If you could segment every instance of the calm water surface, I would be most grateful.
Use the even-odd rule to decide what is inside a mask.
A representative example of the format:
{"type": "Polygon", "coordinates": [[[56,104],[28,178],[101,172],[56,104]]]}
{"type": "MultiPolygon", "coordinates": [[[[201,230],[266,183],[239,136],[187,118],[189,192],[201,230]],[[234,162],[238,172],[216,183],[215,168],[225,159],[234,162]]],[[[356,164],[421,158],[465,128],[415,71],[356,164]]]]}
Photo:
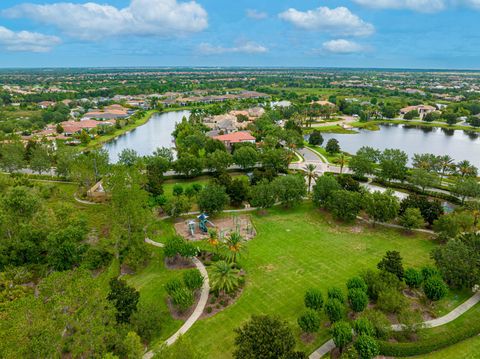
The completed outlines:
{"type": "Polygon", "coordinates": [[[140,156],[150,155],[159,147],[164,147],[173,148],[174,144],[172,134],[175,128],[175,124],[181,121],[184,116],[188,118],[191,112],[187,111],[174,111],[176,112],[157,113],[153,115],[149,121],[145,124],[136,128],[130,132],[120,136],[104,145],[104,147],[109,153],[110,161],[114,163],[118,161],[119,154],[125,149],[134,149],[140,156]]]}
{"type": "Polygon", "coordinates": [[[403,125],[381,125],[381,130],[377,131],[360,130],[360,134],[323,134],[325,144],[329,138],[336,138],[339,142],[342,150],[354,154],[357,150],[363,146],[368,146],[383,150],[387,148],[397,148],[406,152],[410,158],[416,153],[432,153],[438,155],[450,155],[455,161],[468,160],[473,164],[480,168],[480,133],[448,130],[439,128],[425,128],[407,127],[403,125]]]}

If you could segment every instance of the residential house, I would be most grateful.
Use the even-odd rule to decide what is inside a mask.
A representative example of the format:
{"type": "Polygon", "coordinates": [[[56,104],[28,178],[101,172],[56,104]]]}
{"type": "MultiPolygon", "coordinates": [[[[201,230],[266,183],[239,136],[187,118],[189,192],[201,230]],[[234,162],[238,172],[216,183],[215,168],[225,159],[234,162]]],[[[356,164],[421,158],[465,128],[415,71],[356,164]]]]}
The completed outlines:
{"type": "Polygon", "coordinates": [[[52,101],[41,101],[43,102],[39,102],[38,105],[41,109],[47,109],[47,108],[55,106],[56,103],[52,101]]]}
{"type": "Polygon", "coordinates": [[[415,106],[408,106],[400,110],[400,115],[404,115],[409,112],[413,111],[417,111],[419,114],[420,118],[422,118],[427,114],[436,111],[437,109],[436,107],[428,105],[419,105],[415,106]]]}
{"type": "Polygon", "coordinates": [[[227,149],[231,149],[234,144],[239,143],[251,143],[255,144],[256,140],[249,132],[245,131],[238,131],[240,132],[235,132],[227,134],[216,136],[212,138],[220,141],[224,144],[227,149]]]}

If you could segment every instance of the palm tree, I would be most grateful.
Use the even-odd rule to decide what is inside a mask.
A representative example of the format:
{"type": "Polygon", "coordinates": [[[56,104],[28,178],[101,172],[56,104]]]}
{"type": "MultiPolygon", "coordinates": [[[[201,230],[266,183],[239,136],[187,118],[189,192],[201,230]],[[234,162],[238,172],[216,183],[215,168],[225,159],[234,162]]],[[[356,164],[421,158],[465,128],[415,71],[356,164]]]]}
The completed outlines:
{"type": "Polygon", "coordinates": [[[310,193],[311,189],[311,181],[317,177],[316,170],[316,166],[313,164],[309,164],[304,168],[305,174],[306,178],[307,176],[308,184],[308,193],[310,193]]]}
{"type": "Polygon", "coordinates": [[[343,170],[344,167],[347,162],[347,159],[344,153],[341,153],[339,157],[337,158],[337,162],[340,166],[340,174],[342,174],[343,170]]]}
{"type": "Polygon", "coordinates": [[[441,171],[441,185],[442,183],[446,173],[452,169],[453,160],[449,155],[439,156],[439,163],[441,171]]]}
{"type": "Polygon", "coordinates": [[[457,166],[459,172],[462,177],[469,176],[476,176],[478,171],[476,167],[472,165],[469,161],[465,160],[458,163],[457,166]]]}
{"type": "Polygon", "coordinates": [[[217,261],[213,266],[210,272],[210,279],[211,285],[213,290],[217,292],[223,292],[230,293],[238,287],[239,283],[238,270],[233,269],[231,265],[225,261],[217,261]]]}
{"type": "Polygon", "coordinates": [[[226,247],[228,251],[228,255],[231,262],[232,263],[236,263],[237,258],[240,253],[244,251],[245,247],[246,240],[237,232],[232,232],[230,235],[225,238],[224,246],[226,247]]]}

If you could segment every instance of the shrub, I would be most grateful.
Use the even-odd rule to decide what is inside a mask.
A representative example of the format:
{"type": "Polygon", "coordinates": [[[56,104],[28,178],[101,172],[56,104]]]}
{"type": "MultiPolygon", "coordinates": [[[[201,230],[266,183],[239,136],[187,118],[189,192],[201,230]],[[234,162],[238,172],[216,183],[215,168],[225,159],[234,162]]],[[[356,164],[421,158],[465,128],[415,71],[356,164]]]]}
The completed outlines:
{"type": "Polygon", "coordinates": [[[340,358],[343,359],[358,359],[359,357],[359,355],[357,351],[353,345],[352,345],[348,347],[347,348],[344,352],[343,351],[340,358]]]}
{"type": "Polygon", "coordinates": [[[137,312],[133,313],[131,320],[133,326],[135,330],[142,339],[147,342],[150,342],[154,336],[160,332],[162,326],[163,318],[163,314],[156,305],[144,305],[140,305],[137,312]]]}
{"type": "Polygon", "coordinates": [[[385,312],[392,313],[398,313],[404,309],[407,305],[405,297],[398,291],[392,288],[389,288],[379,293],[377,302],[378,308],[385,312]]]}
{"type": "Polygon", "coordinates": [[[421,273],[424,281],[425,281],[434,276],[439,276],[440,274],[437,268],[436,268],[432,266],[424,266],[423,268],[422,266],[421,273]]]}
{"type": "Polygon", "coordinates": [[[331,287],[330,289],[329,287],[327,294],[329,299],[336,299],[340,301],[341,303],[345,303],[345,297],[343,292],[340,288],[336,287],[331,287]]]}
{"type": "Polygon", "coordinates": [[[345,315],[345,308],[343,303],[337,299],[335,298],[331,298],[326,302],[324,310],[330,321],[332,323],[336,322],[342,319],[345,315]]]}
{"type": "Polygon", "coordinates": [[[367,293],[370,299],[374,301],[378,300],[378,294],[383,291],[389,288],[400,289],[401,283],[395,275],[389,272],[378,272],[371,270],[367,270],[361,274],[362,278],[364,279],[367,284],[368,289],[367,293]]]}
{"type": "Polygon", "coordinates": [[[333,340],[335,344],[341,351],[352,341],[353,337],[352,328],[348,322],[343,321],[339,321],[333,325],[331,332],[332,332],[333,340]]]}
{"type": "Polygon", "coordinates": [[[434,276],[429,278],[425,281],[423,286],[424,292],[428,299],[433,301],[437,301],[445,297],[448,292],[448,288],[444,281],[438,276],[434,276]]]}
{"type": "Polygon", "coordinates": [[[182,282],[178,279],[174,278],[176,279],[172,279],[167,282],[164,287],[165,287],[166,292],[170,295],[171,295],[177,290],[183,287],[183,286],[182,282]]]}
{"type": "Polygon", "coordinates": [[[192,291],[187,288],[183,287],[178,289],[171,294],[171,298],[172,302],[177,308],[180,312],[183,312],[190,308],[194,303],[194,297],[192,291]]]}
{"type": "Polygon", "coordinates": [[[191,243],[186,241],[182,238],[178,236],[175,236],[167,239],[164,249],[164,253],[165,257],[169,258],[173,258],[179,256],[188,258],[197,255],[198,249],[191,243]]]}
{"type": "Polygon", "coordinates": [[[298,319],[297,321],[299,325],[303,332],[308,333],[313,333],[318,331],[320,327],[320,319],[317,311],[316,311],[312,309],[307,309],[298,319]]]}
{"type": "Polygon", "coordinates": [[[456,326],[454,330],[449,327],[445,329],[452,329],[448,331],[448,335],[437,335],[428,337],[415,342],[402,342],[398,343],[383,341],[379,341],[380,352],[382,355],[392,357],[406,357],[422,355],[447,347],[477,335],[480,331],[480,321],[476,321],[470,322],[470,325],[456,326]]]}
{"type": "Polygon", "coordinates": [[[179,184],[176,184],[173,186],[172,193],[174,196],[178,196],[182,195],[184,191],[183,187],[179,184]]]}
{"type": "Polygon", "coordinates": [[[359,359],[371,359],[375,357],[380,353],[379,346],[377,342],[373,337],[366,335],[359,336],[354,345],[359,355],[359,359]]]}
{"type": "Polygon", "coordinates": [[[413,268],[407,268],[409,269],[405,270],[404,276],[405,282],[410,288],[419,288],[421,285],[423,281],[423,277],[421,272],[413,268]]]}
{"type": "Polygon", "coordinates": [[[373,325],[367,318],[363,317],[358,319],[353,322],[353,326],[354,330],[357,335],[362,335],[375,336],[375,329],[373,325]]]}
{"type": "Polygon", "coordinates": [[[235,349],[233,355],[234,359],[263,358],[290,358],[294,352],[295,344],[295,338],[290,328],[287,323],[275,317],[269,316],[253,316],[250,320],[241,327],[235,330],[236,335],[235,340],[235,349]]]}
{"type": "Polygon", "coordinates": [[[381,339],[386,339],[389,337],[391,330],[391,324],[389,320],[384,313],[377,310],[367,310],[362,314],[362,318],[366,318],[372,324],[374,331],[374,337],[381,339]]]}
{"type": "Polygon", "coordinates": [[[187,288],[188,288],[193,291],[198,289],[202,287],[204,279],[199,270],[195,269],[190,269],[192,270],[188,270],[183,273],[183,280],[187,288]]]}
{"type": "Polygon", "coordinates": [[[402,261],[402,257],[398,251],[387,251],[385,255],[382,259],[377,265],[378,269],[395,274],[399,280],[403,280],[404,271],[402,261]]]}
{"type": "Polygon", "coordinates": [[[83,262],[83,266],[91,270],[95,270],[103,267],[107,265],[112,259],[113,255],[106,250],[93,247],[90,247],[84,255],[83,262]]]}
{"type": "Polygon", "coordinates": [[[346,283],[348,289],[360,289],[366,292],[367,292],[368,288],[363,278],[357,276],[352,278],[347,281],[347,285],[346,283]]]}
{"type": "Polygon", "coordinates": [[[349,290],[348,295],[348,300],[350,304],[350,307],[356,312],[362,312],[367,307],[368,303],[368,297],[366,293],[366,292],[361,289],[357,288],[354,288],[349,290]]]}
{"type": "Polygon", "coordinates": [[[304,297],[304,302],[306,307],[309,308],[313,309],[318,311],[322,309],[324,300],[322,294],[319,289],[314,288],[312,288],[307,290],[304,297]]]}

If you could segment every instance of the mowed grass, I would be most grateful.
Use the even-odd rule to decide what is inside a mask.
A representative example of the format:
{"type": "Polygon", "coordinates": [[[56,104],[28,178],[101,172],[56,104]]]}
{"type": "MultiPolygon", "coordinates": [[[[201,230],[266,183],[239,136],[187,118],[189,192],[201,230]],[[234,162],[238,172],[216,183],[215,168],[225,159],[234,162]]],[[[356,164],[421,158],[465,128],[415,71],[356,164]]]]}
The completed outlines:
{"type": "Polygon", "coordinates": [[[478,359],[480,356],[480,336],[476,336],[447,348],[430,354],[421,356],[413,357],[411,358],[434,359],[478,359]]]}
{"type": "Polygon", "coordinates": [[[295,331],[299,349],[310,353],[329,338],[328,329],[323,327],[312,343],[305,344],[299,338],[301,333],[296,322],[298,316],[304,310],[303,297],[306,290],[311,287],[318,287],[325,293],[330,286],[338,286],[346,291],[345,281],[362,270],[375,267],[387,250],[397,250],[401,252],[405,266],[420,266],[430,262],[429,255],[435,244],[423,235],[404,236],[398,231],[382,228],[373,229],[359,225],[347,226],[336,224],[325,214],[313,209],[308,205],[303,205],[299,208],[291,211],[279,209],[271,210],[269,216],[252,215],[258,235],[248,245],[248,252],[240,261],[247,274],[246,286],[239,300],[227,309],[211,318],[199,321],[187,334],[207,358],[230,358],[234,347],[234,329],[249,319],[252,314],[274,314],[287,321],[295,331]]]}
{"type": "Polygon", "coordinates": [[[168,295],[165,290],[164,285],[170,280],[176,278],[182,280],[182,274],[183,270],[170,270],[166,268],[164,262],[163,249],[151,246],[152,257],[147,266],[134,275],[129,275],[125,277],[129,284],[136,288],[140,293],[140,303],[155,307],[161,312],[162,319],[160,332],[150,344],[151,347],[161,344],[179,329],[184,321],[173,319],[167,305],[167,299],[168,295]]]}

